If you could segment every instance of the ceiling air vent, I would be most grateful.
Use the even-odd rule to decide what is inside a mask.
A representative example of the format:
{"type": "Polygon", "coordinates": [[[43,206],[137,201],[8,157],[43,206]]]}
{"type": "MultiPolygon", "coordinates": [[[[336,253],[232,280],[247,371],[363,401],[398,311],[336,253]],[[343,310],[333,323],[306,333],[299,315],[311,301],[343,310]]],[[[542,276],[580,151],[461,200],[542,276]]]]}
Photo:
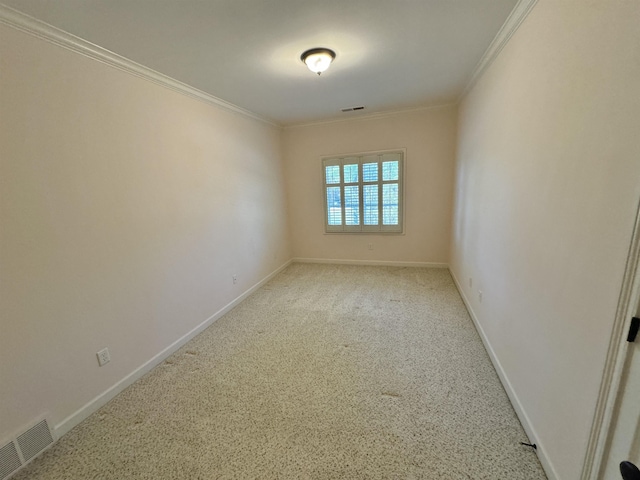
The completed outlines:
{"type": "Polygon", "coordinates": [[[362,106],[354,106],[356,107],[352,107],[342,108],[341,111],[343,112],[347,112],[363,110],[366,107],[362,106]]]}

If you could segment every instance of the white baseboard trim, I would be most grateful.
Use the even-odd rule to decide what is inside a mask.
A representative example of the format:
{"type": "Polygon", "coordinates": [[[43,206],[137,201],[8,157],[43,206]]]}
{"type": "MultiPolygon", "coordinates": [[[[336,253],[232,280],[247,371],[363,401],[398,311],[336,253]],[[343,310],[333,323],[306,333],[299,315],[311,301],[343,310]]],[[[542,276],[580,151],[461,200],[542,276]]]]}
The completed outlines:
{"type": "Polygon", "coordinates": [[[177,340],[139,367],[105,391],[98,395],[54,427],[56,438],[60,438],[85,419],[103,406],[129,386],[146,374],[185,344],[235,307],[254,292],[291,264],[293,260],[289,260],[247,290],[235,299],[226,305],[193,329],[177,340]]]}
{"type": "Polygon", "coordinates": [[[493,348],[460,284],[453,271],[450,268],[450,273],[478,333],[497,373],[502,384],[521,423],[526,433],[530,440],[537,445],[536,453],[549,480],[559,480],[559,477],[549,458],[548,453],[540,440],[534,427],[523,407],[506,374],[493,348]]]}
{"type": "Polygon", "coordinates": [[[446,263],[426,262],[414,262],[392,261],[368,260],[329,259],[317,258],[312,258],[296,257],[291,260],[295,263],[307,263],[328,264],[351,265],[382,266],[405,267],[441,268],[447,268],[450,266],[446,263]]]}

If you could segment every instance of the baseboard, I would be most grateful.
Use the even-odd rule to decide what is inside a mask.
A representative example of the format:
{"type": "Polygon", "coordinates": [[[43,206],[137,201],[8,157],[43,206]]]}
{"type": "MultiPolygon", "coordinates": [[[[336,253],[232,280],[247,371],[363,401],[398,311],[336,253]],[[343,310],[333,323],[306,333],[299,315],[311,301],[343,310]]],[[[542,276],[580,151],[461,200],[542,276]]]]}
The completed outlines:
{"type": "Polygon", "coordinates": [[[226,305],[193,329],[177,340],[139,367],[105,391],[94,398],[54,427],[56,438],[60,438],[85,419],[103,406],[129,386],[146,374],[185,344],[227,313],[292,263],[293,260],[289,260],[247,290],[235,299],[226,305]]]}
{"type": "Polygon", "coordinates": [[[367,260],[330,259],[316,258],[311,258],[295,257],[292,261],[296,263],[306,263],[329,264],[355,265],[378,266],[410,267],[437,268],[448,268],[448,263],[422,262],[385,261],[367,260]]]}
{"type": "Polygon", "coordinates": [[[549,458],[548,453],[536,432],[535,429],[511,384],[490,342],[461,286],[453,271],[450,268],[450,273],[478,333],[497,373],[502,384],[521,423],[529,439],[537,445],[536,453],[549,480],[559,480],[559,477],[549,458]]]}

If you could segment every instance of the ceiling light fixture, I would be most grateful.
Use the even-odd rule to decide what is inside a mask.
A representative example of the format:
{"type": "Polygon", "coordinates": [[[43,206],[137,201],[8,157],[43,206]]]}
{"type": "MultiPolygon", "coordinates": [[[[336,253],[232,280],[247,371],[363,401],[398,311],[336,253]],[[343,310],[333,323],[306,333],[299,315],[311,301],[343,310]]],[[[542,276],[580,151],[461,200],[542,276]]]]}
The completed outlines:
{"type": "Polygon", "coordinates": [[[316,48],[305,51],[300,58],[307,66],[309,70],[319,75],[328,69],[332,61],[335,59],[336,55],[334,51],[326,48],[316,48]]]}

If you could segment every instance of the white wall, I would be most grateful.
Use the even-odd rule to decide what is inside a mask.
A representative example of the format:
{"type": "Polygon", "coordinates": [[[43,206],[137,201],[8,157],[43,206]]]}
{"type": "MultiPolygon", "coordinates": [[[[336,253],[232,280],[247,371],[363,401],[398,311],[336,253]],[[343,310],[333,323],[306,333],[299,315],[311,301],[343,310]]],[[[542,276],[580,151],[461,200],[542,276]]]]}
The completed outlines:
{"type": "Polygon", "coordinates": [[[2,306],[0,336],[0,440],[41,414],[48,412],[56,425],[173,343],[290,259],[281,155],[281,130],[262,122],[203,103],[0,24],[0,302],[2,306]],[[99,369],[95,353],[105,345],[111,350],[112,362],[99,369]],[[232,274],[238,274],[238,285],[232,285],[232,274]]]}
{"type": "Polygon", "coordinates": [[[640,192],[640,54],[640,2],[539,0],[527,19],[460,106],[451,267],[502,370],[512,394],[539,446],[550,473],[554,469],[558,479],[579,479],[594,410],[640,192]],[[485,293],[482,302],[478,301],[477,289],[485,293]]]}
{"type": "Polygon", "coordinates": [[[422,262],[447,263],[449,255],[456,120],[456,106],[447,106],[381,116],[286,128],[283,136],[293,253],[296,258],[351,260],[369,262],[422,262]],[[323,184],[320,156],[391,149],[406,148],[405,169],[405,235],[324,234],[323,184]],[[373,243],[373,250],[368,249],[368,243],[373,243]]]}

